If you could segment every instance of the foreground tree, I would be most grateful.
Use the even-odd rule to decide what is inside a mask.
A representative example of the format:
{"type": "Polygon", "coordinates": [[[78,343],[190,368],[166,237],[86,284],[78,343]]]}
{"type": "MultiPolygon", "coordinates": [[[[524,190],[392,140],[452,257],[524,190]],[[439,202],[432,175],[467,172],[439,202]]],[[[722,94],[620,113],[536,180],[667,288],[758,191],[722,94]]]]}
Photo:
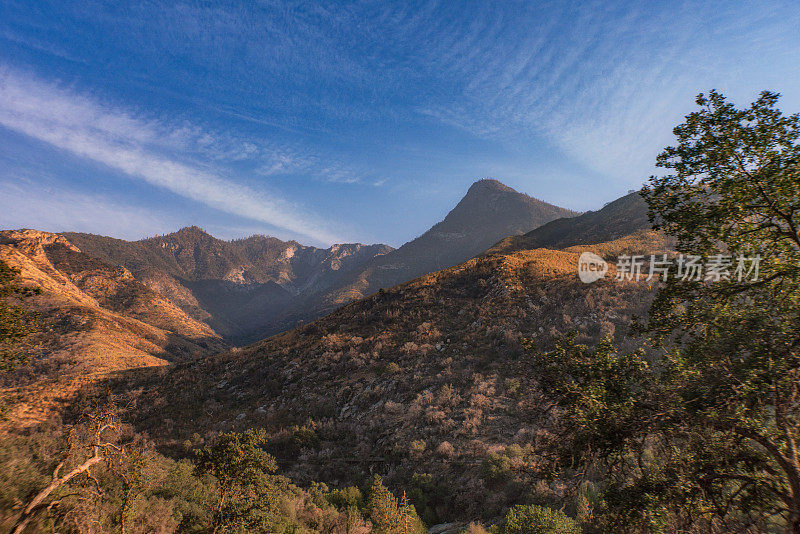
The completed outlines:
{"type": "Polygon", "coordinates": [[[265,532],[280,531],[278,525],[283,519],[279,509],[280,501],[292,491],[287,479],[274,474],[277,469],[276,461],[266,450],[268,440],[265,431],[251,429],[241,433],[232,432],[220,435],[214,444],[197,452],[197,470],[202,475],[211,475],[217,480],[219,489],[213,519],[212,532],[265,532]]]}
{"type": "Polygon", "coordinates": [[[368,491],[367,512],[372,524],[372,532],[379,534],[413,534],[427,531],[417,516],[413,506],[409,504],[404,493],[399,502],[384,484],[380,476],[375,475],[372,480],[368,491]]]}
{"type": "Polygon", "coordinates": [[[58,462],[47,485],[36,492],[24,506],[16,522],[11,529],[12,534],[21,534],[36,516],[42,511],[57,507],[63,500],[80,495],[79,487],[87,482],[96,486],[98,492],[101,485],[93,475],[93,469],[99,469],[101,464],[110,464],[126,453],[120,440],[123,427],[112,410],[107,410],[88,415],[85,423],[74,428],[68,437],[68,449],[63,453],[64,458],[58,462]]]}
{"type": "Polygon", "coordinates": [[[747,109],[737,109],[715,91],[697,98],[700,108],[674,129],[678,143],[661,154],[656,163],[674,174],[653,178],[643,191],[654,224],[677,238],[678,253],[703,257],[716,268],[698,280],[691,280],[672,269],[653,303],[645,330],[656,344],[665,348],[664,357],[650,362],[643,354],[619,355],[609,343],[592,350],[566,341],[557,351],[533,359],[543,378],[543,387],[555,396],[572,424],[571,450],[562,449],[570,459],[586,462],[601,456],[609,462],[609,480],[603,506],[608,523],[653,531],[700,530],[713,532],[782,530],[800,534],[800,457],[797,449],[800,430],[800,149],[800,115],[784,116],[776,107],[778,95],[765,92],[747,109]],[[558,366],[568,370],[560,377],[556,372],[558,366]]]}
{"type": "Polygon", "coordinates": [[[713,441],[709,445],[720,444],[726,464],[706,477],[709,495],[728,494],[749,495],[764,514],[782,515],[791,532],[800,532],[800,458],[796,447],[800,425],[800,229],[800,115],[785,116],[775,107],[779,95],[766,92],[747,109],[737,109],[713,90],[708,96],[700,95],[696,102],[702,109],[688,116],[686,123],[674,129],[679,145],[668,148],[659,156],[658,165],[674,171],[674,175],[653,178],[645,193],[653,219],[668,233],[677,236],[679,251],[712,259],[732,256],[731,277],[687,283],[674,276],[660,292],[651,310],[649,329],[658,343],[676,337],[678,347],[670,352],[666,372],[670,380],[680,387],[676,391],[682,417],[706,429],[713,441]],[[760,271],[743,277],[734,274],[740,263],[735,258],[751,258],[749,269],[757,259],[760,271]]]}

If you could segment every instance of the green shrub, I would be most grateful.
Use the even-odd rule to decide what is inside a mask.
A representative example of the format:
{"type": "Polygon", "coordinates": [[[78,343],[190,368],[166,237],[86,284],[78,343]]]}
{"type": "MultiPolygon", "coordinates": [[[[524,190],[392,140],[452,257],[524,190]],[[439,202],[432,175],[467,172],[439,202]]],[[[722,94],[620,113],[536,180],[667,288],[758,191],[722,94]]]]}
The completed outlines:
{"type": "Polygon", "coordinates": [[[421,455],[425,452],[426,448],[426,442],[423,440],[413,440],[409,446],[409,450],[410,454],[415,455],[421,455]]]}
{"type": "Polygon", "coordinates": [[[364,506],[364,498],[362,492],[358,487],[351,486],[341,489],[335,489],[328,493],[326,498],[329,503],[340,510],[345,510],[350,507],[354,507],[361,510],[364,506]]]}
{"type": "Polygon", "coordinates": [[[301,453],[303,449],[315,449],[319,447],[320,443],[320,439],[313,428],[306,426],[293,425],[293,426],[280,432],[280,433],[271,437],[267,446],[270,453],[279,458],[295,458],[301,453]]]}
{"type": "Polygon", "coordinates": [[[512,508],[505,518],[502,530],[503,534],[579,534],[581,530],[577,522],[559,510],[535,505],[519,505],[512,508]]]}
{"type": "Polygon", "coordinates": [[[511,467],[511,461],[509,457],[505,455],[492,452],[489,456],[483,463],[482,469],[484,477],[488,482],[497,483],[504,482],[513,478],[513,473],[511,467]]]}
{"type": "Polygon", "coordinates": [[[506,389],[509,395],[514,396],[520,393],[521,383],[520,379],[516,378],[510,378],[505,380],[506,389]]]}

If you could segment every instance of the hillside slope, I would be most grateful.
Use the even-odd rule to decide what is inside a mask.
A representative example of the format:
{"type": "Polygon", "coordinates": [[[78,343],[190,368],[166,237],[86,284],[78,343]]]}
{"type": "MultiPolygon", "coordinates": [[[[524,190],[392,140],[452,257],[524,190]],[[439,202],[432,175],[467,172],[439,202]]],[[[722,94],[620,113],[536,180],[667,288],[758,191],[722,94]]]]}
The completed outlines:
{"type": "Polygon", "coordinates": [[[23,425],[36,422],[47,416],[55,405],[65,401],[81,385],[116,371],[159,365],[201,357],[224,349],[227,345],[206,325],[190,317],[170,301],[141,284],[126,269],[86,255],[62,236],[31,230],[0,232],[0,260],[20,271],[19,280],[22,285],[40,288],[41,294],[25,301],[25,305],[38,315],[41,330],[31,364],[2,377],[0,396],[11,409],[9,419],[23,425]]]}
{"type": "Polygon", "coordinates": [[[576,277],[577,257],[586,247],[606,256],[634,248],[655,253],[665,251],[666,243],[662,235],[651,232],[606,243],[558,250],[539,249],[485,255],[354,302],[313,323],[245,348],[117,384],[118,391],[130,391],[133,384],[144,388],[133,417],[136,425],[167,447],[193,447],[219,432],[256,426],[272,432],[275,455],[296,481],[321,480],[335,485],[362,482],[366,472],[378,472],[396,487],[406,488],[428,523],[468,517],[492,517],[533,491],[551,492],[526,474],[536,465],[538,445],[547,438],[540,408],[547,403],[536,393],[535,377],[526,372],[523,339],[532,339],[540,351],[552,346],[554,338],[574,330],[581,341],[593,343],[608,334],[625,347],[633,344],[626,336],[632,315],[644,315],[655,288],[644,282],[619,282],[608,278],[587,286],[576,277]]]}
{"type": "Polygon", "coordinates": [[[270,331],[265,330],[262,337],[288,328],[301,321],[313,320],[347,303],[388,287],[403,283],[423,275],[459,264],[481,253],[504,237],[522,234],[558,218],[576,216],[576,212],[555,206],[521,193],[493,179],[484,179],[473,183],[459,203],[438,223],[419,237],[388,253],[372,258],[362,268],[342,273],[330,291],[292,303],[286,312],[287,320],[270,331]]]}
{"type": "Polygon", "coordinates": [[[489,253],[508,253],[520,250],[540,248],[559,249],[581,244],[591,244],[611,241],[637,232],[646,231],[652,228],[648,215],[647,204],[638,192],[634,192],[606,204],[601,210],[587,212],[576,217],[556,219],[523,235],[507,237],[488,250],[489,253]]]}

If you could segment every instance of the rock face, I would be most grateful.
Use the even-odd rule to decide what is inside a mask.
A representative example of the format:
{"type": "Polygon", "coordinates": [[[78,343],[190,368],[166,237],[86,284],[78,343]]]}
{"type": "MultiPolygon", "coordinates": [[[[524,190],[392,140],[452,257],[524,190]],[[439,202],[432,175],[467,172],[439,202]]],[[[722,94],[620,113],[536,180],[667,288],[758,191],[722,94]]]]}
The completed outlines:
{"type": "Polygon", "coordinates": [[[444,523],[436,525],[431,526],[428,530],[428,534],[457,534],[463,532],[467,525],[466,523],[460,522],[455,522],[453,523],[444,523]]]}
{"type": "Polygon", "coordinates": [[[160,273],[184,280],[221,280],[241,285],[274,282],[290,293],[296,294],[313,286],[331,272],[349,269],[375,256],[389,252],[393,249],[386,245],[341,244],[325,249],[302,245],[294,241],[286,242],[270,236],[256,235],[235,241],[222,241],[195,226],[184,228],[171,234],[131,242],[92,234],[64,233],[65,237],[90,255],[126,266],[138,277],[160,273]]]}
{"type": "Polygon", "coordinates": [[[132,242],[88,234],[65,233],[64,237],[92,256],[126,267],[144,284],[168,298],[197,320],[207,323],[214,331],[235,343],[258,339],[263,334],[274,333],[274,324],[282,322],[284,310],[296,300],[303,299],[328,289],[341,274],[357,268],[376,256],[392,251],[388,245],[339,244],[325,249],[302,245],[294,241],[286,242],[273,237],[257,235],[245,239],[226,241],[215,238],[197,227],[188,227],[171,234],[132,242]]]}

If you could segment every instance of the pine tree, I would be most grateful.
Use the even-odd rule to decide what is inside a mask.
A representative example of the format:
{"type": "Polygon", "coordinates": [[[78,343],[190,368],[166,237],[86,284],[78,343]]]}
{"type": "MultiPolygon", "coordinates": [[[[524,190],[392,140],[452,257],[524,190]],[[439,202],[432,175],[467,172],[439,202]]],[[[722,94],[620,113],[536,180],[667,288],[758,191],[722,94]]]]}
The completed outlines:
{"type": "Polygon", "coordinates": [[[373,524],[374,531],[378,534],[394,534],[399,531],[400,523],[400,515],[397,501],[391,493],[384,485],[380,476],[375,474],[369,490],[368,510],[370,518],[373,524]]]}
{"type": "Polygon", "coordinates": [[[401,522],[401,534],[411,534],[411,530],[412,510],[406,495],[405,489],[401,498],[399,510],[401,522]]]}

